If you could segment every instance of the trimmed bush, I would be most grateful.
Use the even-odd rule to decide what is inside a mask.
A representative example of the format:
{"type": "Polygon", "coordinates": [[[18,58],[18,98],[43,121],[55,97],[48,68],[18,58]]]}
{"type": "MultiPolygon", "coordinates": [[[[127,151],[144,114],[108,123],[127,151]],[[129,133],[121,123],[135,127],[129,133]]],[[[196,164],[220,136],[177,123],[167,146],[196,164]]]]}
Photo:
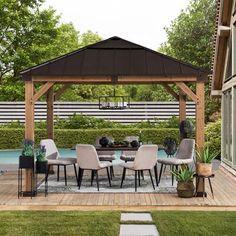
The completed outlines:
{"type": "Polygon", "coordinates": [[[210,151],[210,152],[214,152],[219,151],[219,155],[220,157],[221,147],[221,119],[220,119],[215,122],[211,122],[206,125],[205,130],[205,135],[206,145],[209,145],[210,151]]]}
{"type": "MultiPolygon", "coordinates": [[[[58,147],[69,148],[73,147],[76,143],[83,143],[94,144],[97,136],[113,136],[116,141],[121,141],[127,136],[140,136],[140,129],[126,128],[128,129],[83,129],[59,129],[55,130],[55,141],[58,147]]],[[[175,128],[159,128],[161,129],[153,128],[148,129],[141,129],[141,140],[144,142],[151,142],[155,144],[163,144],[165,137],[172,137],[179,141],[179,130],[175,128]]],[[[0,139],[0,149],[9,149],[22,148],[22,141],[24,138],[24,129],[17,129],[1,128],[0,130],[1,134],[0,139]]],[[[35,143],[37,147],[41,139],[47,138],[46,130],[35,129],[35,143]]]]}

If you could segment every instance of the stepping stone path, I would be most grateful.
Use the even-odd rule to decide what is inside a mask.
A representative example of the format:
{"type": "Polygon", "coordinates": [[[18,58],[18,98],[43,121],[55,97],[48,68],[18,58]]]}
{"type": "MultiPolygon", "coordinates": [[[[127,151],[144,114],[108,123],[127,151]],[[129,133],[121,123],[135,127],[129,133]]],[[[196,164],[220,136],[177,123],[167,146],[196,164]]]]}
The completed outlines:
{"type": "Polygon", "coordinates": [[[120,227],[120,236],[159,236],[159,233],[155,225],[153,224],[142,224],[142,222],[148,222],[152,223],[152,218],[150,213],[122,213],[121,216],[121,221],[123,222],[128,221],[137,222],[137,224],[121,224],[120,227]]]}

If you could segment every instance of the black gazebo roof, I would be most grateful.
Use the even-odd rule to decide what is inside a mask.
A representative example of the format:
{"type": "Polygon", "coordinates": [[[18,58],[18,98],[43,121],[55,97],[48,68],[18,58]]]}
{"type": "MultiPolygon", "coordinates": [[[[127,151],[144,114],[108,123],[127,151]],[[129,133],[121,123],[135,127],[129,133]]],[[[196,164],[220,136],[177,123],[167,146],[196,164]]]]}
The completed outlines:
{"type": "Polygon", "coordinates": [[[31,80],[33,76],[55,76],[55,81],[57,76],[151,76],[174,77],[183,77],[192,76],[197,77],[197,80],[206,80],[208,72],[195,66],[182,62],[178,60],[152,50],[136,44],[115,36],[64,55],[20,72],[23,80],[31,80]]]}

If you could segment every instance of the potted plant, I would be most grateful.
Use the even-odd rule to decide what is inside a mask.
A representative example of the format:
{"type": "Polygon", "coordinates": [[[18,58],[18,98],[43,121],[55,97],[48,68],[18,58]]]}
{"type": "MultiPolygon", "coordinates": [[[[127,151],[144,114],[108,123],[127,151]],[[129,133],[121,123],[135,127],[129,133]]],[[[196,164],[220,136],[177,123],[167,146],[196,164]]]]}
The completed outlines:
{"type": "Polygon", "coordinates": [[[48,162],[46,158],[45,159],[46,153],[46,151],[45,146],[41,145],[40,144],[38,151],[37,149],[36,160],[37,158],[36,165],[36,169],[37,173],[45,173],[47,172],[48,164],[47,166],[48,162]]]}
{"type": "Polygon", "coordinates": [[[194,193],[194,186],[193,181],[194,171],[188,168],[181,168],[180,170],[172,171],[172,174],[175,176],[178,183],[177,184],[177,193],[179,197],[188,198],[189,198],[193,197],[194,193]]]}
{"type": "Polygon", "coordinates": [[[219,152],[217,151],[212,153],[209,149],[209,146],[205,146],[203,150],[201,151],[196,151],[197,157],[196,167],[196,171],[199,176],[211,176],[212,174],[212,161],[218,156],[219,152]]]}
{"type": "Polygon", "coordinates": [[[23,142],[23,147],[21,156],[19,158],[19,168],[33,168],[34,166],[34,156],[33,141],[28,139],[24,139],[23,142]]]}
{"type": "Polygon", "coordinates": [[[177,144],[175,139],[174,138],[166,137],[164,141],[164,150],[166,153],[168,157],[173,156],[175,153],[177,149],[177,144]]]}

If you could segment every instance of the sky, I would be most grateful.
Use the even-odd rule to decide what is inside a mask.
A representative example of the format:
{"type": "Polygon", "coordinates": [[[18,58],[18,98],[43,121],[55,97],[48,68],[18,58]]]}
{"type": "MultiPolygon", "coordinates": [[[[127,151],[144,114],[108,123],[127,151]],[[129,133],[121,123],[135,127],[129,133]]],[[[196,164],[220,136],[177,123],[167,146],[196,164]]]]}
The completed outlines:
{"type": "Polygon", "coordinates": [[[113,36],[117,36],[130,41],[155,50],[159,48],[162,43],[166,41],[166,34],[164,28],[170,26],[171,22],[179,15],[182,9],[186,9],[191,0],[113,0],[46,0],[43,7],[47,8],[47,7],[52,6],[61,16],[61,22],[66,23],[72,22],[77,30],[82,34],[88,30],[95,32],[97,32],[104,40],[113,36]]]}

